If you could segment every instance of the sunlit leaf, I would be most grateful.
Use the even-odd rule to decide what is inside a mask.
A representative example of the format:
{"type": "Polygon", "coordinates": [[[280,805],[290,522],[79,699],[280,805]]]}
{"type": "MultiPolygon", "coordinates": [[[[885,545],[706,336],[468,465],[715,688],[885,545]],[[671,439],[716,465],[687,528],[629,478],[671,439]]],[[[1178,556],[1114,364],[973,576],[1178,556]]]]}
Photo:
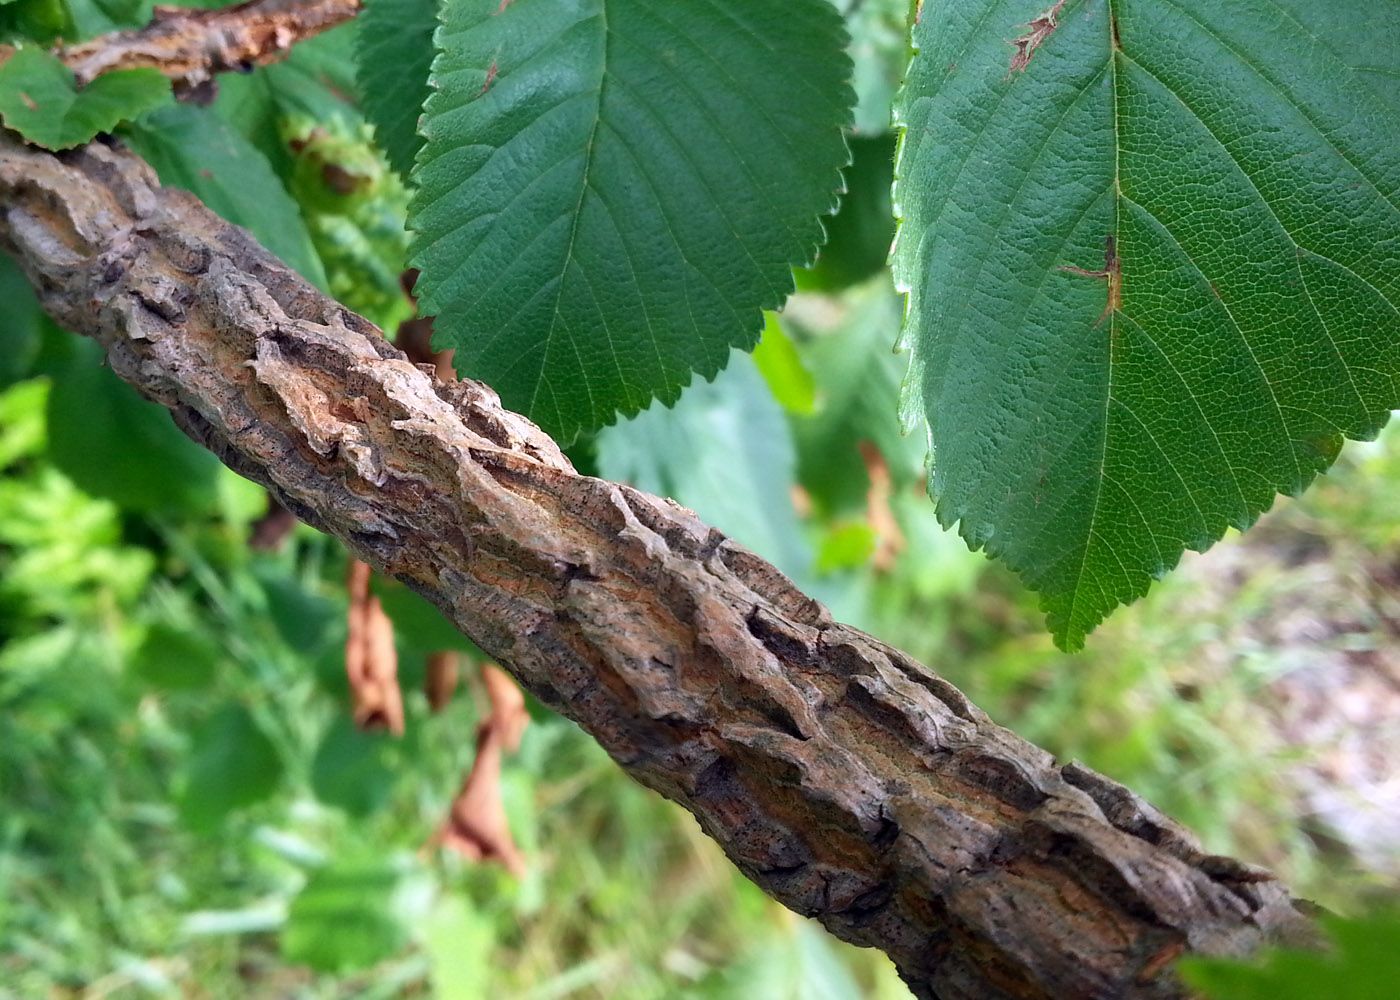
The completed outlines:
{"type": "Polygon", "coordinates": [[[427,141],[414,176],[420,187],[410,215],[422,310],[437,317],[437,346],[456,349],[457,370],[490,383],[506,402],[567,443],[578,432],[636,412],[656,397],[672,403],[695,371],[710,378],[727,362],[731,346],[752,347],[763,322],[760,309],[777,307],[792,290],[791,265],[808,263],[822,237],[821,215],[834,208],[851,101],[842,24],[827,0],[584,0],[451,0],[445,5],[423,128],[427,141]]]}
{"type": "Polygon", "coordinates": [[[1326,915],[1321,921],[1336,949],[1330,952],[1276,950],[1249,963],[1194,957],[1183,961],[1179,968],[1186,982],[1213,1000],[1312,1000],[1321,996],[1333,1000],[1388,1000],[1395,995],[1396,984],[1400,982],[1400,916],[1390,913],[1348,919],[1326,915]]]}
{"type": "Polygon", "coordinates": [[[1230,527],[1249,526],[1280,492],[1297,493],[1333,461],[1344,437],[1374,436],[1400,397],[1400,130],[1395,81],[1400,71],[1400,5],[1349,0],[1322,5],[1302,0],[1125,0],[1044,4],[1018,0],[925,0],[913,38],[919,50],[896,111],[905,130],[896,192],[903,223],[895,256],[897,278],[911,291],[905,341],[912,353],[905,403],[906,419],[926,418],[933,437],[932,482],[940,520],[1012,567],[1039,592],[1057,642],[1074,649],[1114,606],[1139,597],[1189,549],[1206,549],[1230,527]]]}
{"type": "Polygon", "coordinates": [[[786,411],[797,414],[810,414],[815,410],[816,386],[811,374],[807,371],[795,346],[784,330],[776,313],[766,313],[766,321],[761,340],[752,353],[753,359],[774,397],[786,411]]]}
{"type": "Polygon", "coordinates": [[[76,85],[72,71],[50,53],[36,46],[25,46],[0,65],[0,113],[6,126],[21,133],[27,141],[56,151],[84,143],[124,122],[171,101],[170,84],[156,69],[144,68],[114,71],[103,75],[81,88],[76,85]]]}

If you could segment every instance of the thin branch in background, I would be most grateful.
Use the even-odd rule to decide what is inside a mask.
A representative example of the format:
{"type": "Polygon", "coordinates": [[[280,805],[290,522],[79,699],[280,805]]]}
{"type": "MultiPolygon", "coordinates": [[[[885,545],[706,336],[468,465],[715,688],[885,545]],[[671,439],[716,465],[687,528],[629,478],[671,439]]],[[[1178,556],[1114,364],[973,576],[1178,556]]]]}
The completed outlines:
{"type": "Polygon", "coordinates": [[[246,72],[284,57],[293,45],[354,18],[361,10],[361,0],[249,0],[243,3],[216,9],[156,6],[152,21],[144,28],[107,33],[75,46],[60,48],[55,54],[72,70],[80,86],[110,71],[146,67],[155,68],[172,80],[177,97],[207,104],[215,94],[215,75],[225,71],[246,72]]]}

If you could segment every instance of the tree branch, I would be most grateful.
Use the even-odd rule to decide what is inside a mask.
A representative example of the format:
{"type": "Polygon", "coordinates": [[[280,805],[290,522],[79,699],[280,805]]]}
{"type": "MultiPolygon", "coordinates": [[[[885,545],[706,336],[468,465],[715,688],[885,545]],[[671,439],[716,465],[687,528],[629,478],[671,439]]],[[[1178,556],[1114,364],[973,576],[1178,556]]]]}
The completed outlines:
{"type": "Polygon", "coordinates": [[[356,17],[361,8],[361,0],[249,0],[232,6],[213,9],[156,6],[152,22],[140,29],[113,32],[58,51],[57,55],[73,72],[80,86],[109,71],[146,67],[155,68],[173,81],[177,95],[199,94],[210,87],[217,73],[232,71],[247,72],[285,56],[296,42],[304,40],[356,17]]]}
{"type": "Polygon", "coordinates": [[[928,998],[1165,998],[1185,995],[1169,966],[1183,951],[1243,955],[1269,940],[1311,938],[1310,923],[1269,873],[1203,853],[1189,834],[1123,787],[1077,764],[1064,765],[991,721],[948,683],[897,650],[837,622],[775,569],[672,502],[576,473],[552,441],[478,382],[443,383],[393,349],[370,323],[326,297],[187,193],[162,187],[137,156],[101,141],[59,156],[28,148],[0,135],[0,244],[17,259],[58,323],[102,342],[114,372],[171,410],[178,424],[238,472],[266,486],[297,516],[344,541],[354,554],[424,595],[540,699],[583,725],[632,776],[689,809],[741,870],[774,897],[848,940],[886,950],[918,997],[928,998]]]}

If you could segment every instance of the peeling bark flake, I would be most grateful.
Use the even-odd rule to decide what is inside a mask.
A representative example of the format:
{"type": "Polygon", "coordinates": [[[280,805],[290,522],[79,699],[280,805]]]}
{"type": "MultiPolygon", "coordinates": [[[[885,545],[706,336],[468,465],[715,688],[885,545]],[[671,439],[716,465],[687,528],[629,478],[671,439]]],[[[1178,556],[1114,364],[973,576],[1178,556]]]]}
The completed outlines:
{"type": "Polygon", "coordinates": [[[1053,6],[1023,26],[1030,30],[1008,43],[1017,49],[1016,53],[1012,56],[1007,79],[1018,72],[1023,72],[1029,64],[1035,51],[1050,35],[1058,26],[1057,18],[1067,0],[1058,0],[1053,6]]]}

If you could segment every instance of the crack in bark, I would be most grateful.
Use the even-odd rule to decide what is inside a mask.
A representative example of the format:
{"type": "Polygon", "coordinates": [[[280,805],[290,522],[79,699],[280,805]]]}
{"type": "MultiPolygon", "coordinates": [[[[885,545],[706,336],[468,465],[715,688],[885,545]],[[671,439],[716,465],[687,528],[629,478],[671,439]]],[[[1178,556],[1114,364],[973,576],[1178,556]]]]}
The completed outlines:
{"type": "Polygon", "coordinates": [[[796,912],[814,916],[847,941],[885,949],[919,998],[1161,998],[1185,996],[1169,965],[1178,952],[1243,955],[1269,940],[1312,940],[1312,927],[1281,884],[1245,865],[1204,855],[1191,835],[1126,789],[1078,764],[1063,765],[987,718],[952,686],[897,650],[838,622],[773,568],[672,502],[576,473],[552,440],[475,381],[445,385],[390,346],[369,323],[327,298],[187,193],[160,187],[142,160],[103,141],[55,157],[0,134],[0,245],[16,257],[56,321],[103,344],[113,371],[171,410],[179,426],[306,521],[342,539],[354,554],[428,598],[541,700],[582,724],[637,779],[689,809],[747,876],[796,912]]]}

